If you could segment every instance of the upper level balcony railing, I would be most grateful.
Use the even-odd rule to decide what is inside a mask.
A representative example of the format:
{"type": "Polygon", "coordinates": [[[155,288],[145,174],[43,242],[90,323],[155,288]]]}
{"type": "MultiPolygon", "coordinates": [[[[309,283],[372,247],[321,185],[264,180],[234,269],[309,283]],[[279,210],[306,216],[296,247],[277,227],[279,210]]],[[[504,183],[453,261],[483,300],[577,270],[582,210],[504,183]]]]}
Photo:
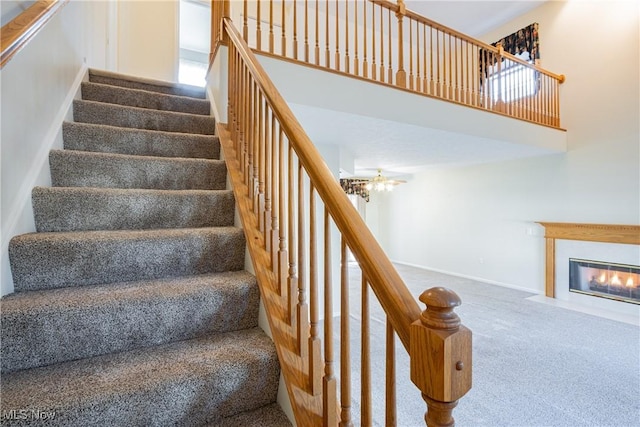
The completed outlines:
{"type": "MultiPolygon", "coordinates": [[[[240,0],[229,2],[228,14],[250,47],[259,52],[373,81],[456,103],[556,128],[560,128],[559,86],[564,80],[564,76],[552,73],[504,51],[500,46],[496,47],[472,38],[420,15],[406,8],[402,0],[395,3],[384,0],[301,0],[289,1],[267,0],[240,0]]],[[[214,38],[220,36],[219,25],[224,2],[220,1],[213,11],[212,18],[214,38]]]]}

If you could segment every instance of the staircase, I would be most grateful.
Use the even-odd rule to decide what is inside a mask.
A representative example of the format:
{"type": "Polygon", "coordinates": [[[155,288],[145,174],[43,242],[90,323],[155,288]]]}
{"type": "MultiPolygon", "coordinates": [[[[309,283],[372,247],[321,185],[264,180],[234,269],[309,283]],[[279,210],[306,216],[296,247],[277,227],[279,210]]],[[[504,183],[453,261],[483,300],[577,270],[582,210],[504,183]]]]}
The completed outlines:
{"type": "Polygon", "coordinates": [[[51,188],[35,187],[31,195],[37,232],[13,237],[8,248],[16,292],[1,299],[1,425],[128,426],[291,426],[276,401],[280,369],[274,345],[258,326],[259,291],[254,277],[244,270],[245,240],[242,230],[234,227],[234,198],[226,188],[226,166],[219,158],[220,150],[208,101],[201,89],[91,70],[88,82],[82,83],[82,99],[73,101],[74,122],[63,123],[64,149],[50,151],[51,188]]]}

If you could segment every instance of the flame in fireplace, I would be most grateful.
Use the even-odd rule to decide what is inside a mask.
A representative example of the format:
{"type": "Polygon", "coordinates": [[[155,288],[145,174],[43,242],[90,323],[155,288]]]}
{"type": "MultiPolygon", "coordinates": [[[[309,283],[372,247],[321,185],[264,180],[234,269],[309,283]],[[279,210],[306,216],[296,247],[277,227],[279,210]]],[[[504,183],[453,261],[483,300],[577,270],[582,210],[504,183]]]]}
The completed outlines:
{"type": "Polygon", "coordinates": [[[626,282],[626,287],[632,288],[633,286],[634,288],[634,281],[632,276],[629,276],[626,282]]]}
{"type": "Polygon", "coordinates": [[[606,273],[607,272],[603,271],[600,276],[598,280],[599,282],[603,284],[606,283],[606,273]]]}
{"type": "Polygon", "coordinates": [[[621,286],[622,284],[622,283],[617,273],[614,273],[614,274],[611,279],[611,285],[616,286],[621,286]]]}

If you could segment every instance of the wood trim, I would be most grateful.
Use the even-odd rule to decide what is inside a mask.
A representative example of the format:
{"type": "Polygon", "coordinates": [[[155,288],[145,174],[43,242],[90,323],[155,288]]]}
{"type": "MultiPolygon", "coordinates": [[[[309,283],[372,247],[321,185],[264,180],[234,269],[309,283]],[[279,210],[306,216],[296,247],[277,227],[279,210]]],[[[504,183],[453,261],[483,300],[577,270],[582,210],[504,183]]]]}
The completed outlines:
{"type": "Polygon", "coordinates": [[[39,0],[14,19],[5,25],[0,30],[0,70],[18,52],[42,29],[47,22],[69,2],[69,0],[39,0]]]}
{"type": "Polygon", "coordinates": [[[640,245],[640,225],[623,225],[601,224],[569,223],[537,222],[545,227],[545,237],[554,239],[573,240],[614,243],[640,245]]]}
{"type": "Polygon", "coordinates": [[[555,298],[555,239],[610,243],[640,245],[640,225],[569,223],[543,222],[537,222],[545,228],[545,296],[555,298]]]}

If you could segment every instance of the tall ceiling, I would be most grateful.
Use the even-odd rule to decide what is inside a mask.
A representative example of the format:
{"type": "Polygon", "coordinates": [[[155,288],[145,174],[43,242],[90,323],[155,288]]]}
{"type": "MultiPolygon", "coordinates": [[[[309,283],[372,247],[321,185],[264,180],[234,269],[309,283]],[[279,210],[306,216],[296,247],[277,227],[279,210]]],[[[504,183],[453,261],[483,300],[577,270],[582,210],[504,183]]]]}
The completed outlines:
{"type": "Polygon", "coordinates": [[[405,0],[406,7],[434,21],[476,38],[535,8],[549,0],[506,0],[496,1],[474,0],[405,0]]]}

